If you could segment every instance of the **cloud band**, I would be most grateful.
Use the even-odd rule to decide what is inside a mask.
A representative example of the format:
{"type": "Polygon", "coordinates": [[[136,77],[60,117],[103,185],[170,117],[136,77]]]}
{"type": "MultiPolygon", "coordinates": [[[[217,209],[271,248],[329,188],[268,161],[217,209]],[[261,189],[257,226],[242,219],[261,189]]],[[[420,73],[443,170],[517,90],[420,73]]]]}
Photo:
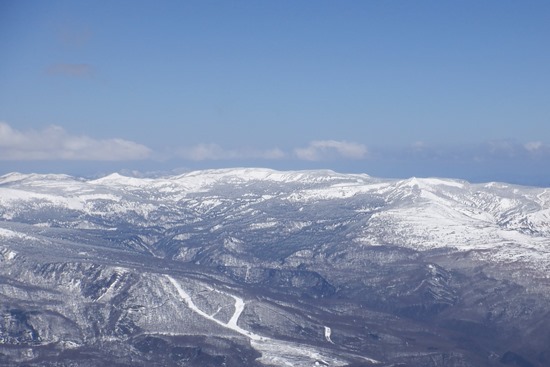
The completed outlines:
{"type": "Polygon", "coordinates": [[[0,160],[77,160],[100,161],[116,161],[145,159],[151,156],[151,150],[146,146],[130,141],[122,139],[95,139],[84,135],[80,136],[72,135],[59,126],[52,125],[42,130],[21,131],[13,128],[6,123],[0,122],[0,160]]]}

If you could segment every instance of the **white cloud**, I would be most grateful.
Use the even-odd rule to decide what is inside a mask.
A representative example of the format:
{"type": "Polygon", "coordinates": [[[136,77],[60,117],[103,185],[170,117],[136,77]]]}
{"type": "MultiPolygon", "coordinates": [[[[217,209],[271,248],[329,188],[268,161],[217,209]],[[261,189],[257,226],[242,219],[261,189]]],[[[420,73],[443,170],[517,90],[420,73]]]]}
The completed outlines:
{"type": "Polygon", "coordinates": [[[490,154],[499,157],[505,157],[512,158],[517,156],[519,144],[513,140],[507,139],[502,140],[492,140],[487,142],[488,150],[490,154]]]}
{"type": "Polygon", "coordinates": [[[277,148],[265,150],[249,149],[225,149],[216,144],[199,144],[190,148],[181,149],[178,155],[182,158],[195,161],[214,160],[248,159],[280,159],[285,157],[286,155],[283,151],[277,148]]]}
{"type": "Polygon", "coordinates": [[[532,158],[547,156],[550,154],[550,146],[540,141],[531,141],[523,144],[514,140],[506,140],[502,141],[493,141],[489,142],[489,151],[493,156],[505,158],[525,158],[526,155],[532,158]]]}
{"type": "Polygon", "coordinates": [[[318,161],[335,157],[340,157],[352,159],[360,159],[365,158],[368,152],[366,146],[364,145],[352,142],[331,140],[324,140],[320,141],[311,141],[308,146],[304,148],[297,148],[293,151],[299,159],[311,161],[318,161]]]}
{"type": "Polygon", "coordinates": [[[451,144],[439,143],[439,144],[415,142],[408,147],[372,147],[369,153],[370,157],[383,157],[397,159],[418,159],[441,160],[447,160],[467,162],[470,161],[481,162],[505,160],[538,159],[550,157],[550,145],[540,141],[532,141],[524,143],[511,139],[506,139],[502,140],[493,140],[475,143],[459,144],[451,144]]]}
{"type": "Polygon", "coordinates": [[[131,141],[120,139],[95,139],[82,135],[78,136],[69,134],[61,127],[53,125],[41,130],[34,130],[22,131],[12,128],[8,123],[0,122],[0,160],[85,160],[108,161],[134,160],[148,158],[151,154],[151,150],[145,146],[131,141]]]}
{"type": "Polygon", "coordinates": [[[411,146],[413,150],[417,151],[421,151],[427,147],[426,143],[422,141],[415,141],[411,146]]]}
{"type": "Polygon", "coordinates": [[[538,141],[533,141],[525,144],[524,143],[524,148],[528,151],[532,153],[534,153],[538,152],[544,148],[544,144],[542,142],[538,141]]]}

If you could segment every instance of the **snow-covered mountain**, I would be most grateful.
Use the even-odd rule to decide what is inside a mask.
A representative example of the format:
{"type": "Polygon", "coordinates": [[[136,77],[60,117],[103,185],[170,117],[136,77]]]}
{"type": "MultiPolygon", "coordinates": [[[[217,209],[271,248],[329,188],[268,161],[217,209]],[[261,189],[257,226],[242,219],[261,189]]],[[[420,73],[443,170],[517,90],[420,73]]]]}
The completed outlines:
{"type": "Polygon", "coordinates": [[[60,175],[10,174],[0,177],[0,292],[3,320],[0,324],[0,364],[53,365],[259,365],[500,366],[550,366],[550,255],[550,189],[510,185],[502,183],[473,184],[463,181],[437,178],[393,180],[323,171],[282,172],[265,169],[227,169],[194,172],[155,179],[126,177],[116,174],[93,180],[60,175]]]}

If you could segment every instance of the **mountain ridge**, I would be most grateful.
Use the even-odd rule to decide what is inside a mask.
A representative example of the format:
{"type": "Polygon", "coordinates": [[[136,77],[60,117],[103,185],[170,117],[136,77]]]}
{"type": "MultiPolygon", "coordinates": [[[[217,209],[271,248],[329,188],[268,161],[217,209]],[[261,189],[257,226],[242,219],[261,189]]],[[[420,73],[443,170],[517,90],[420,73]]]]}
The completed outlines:
{"type": "Polygon", "coordinates": [[[435,178],[396,180],[323,171],[284,172],[261,169],[227,169],[190,172],[182,175],[145,179],[113,175],[91,180],[61,175],[5,175],[0,177],[0,291],[4,301],[0,308],[4,322],[0,326],[0,364],[42,366],[96,365],[243,366],[285,365],[470,366],[544,366],[550,360],[548,307],[550,288],[550,189],[496,183],[474,184],[461,180],[435,178]]]}

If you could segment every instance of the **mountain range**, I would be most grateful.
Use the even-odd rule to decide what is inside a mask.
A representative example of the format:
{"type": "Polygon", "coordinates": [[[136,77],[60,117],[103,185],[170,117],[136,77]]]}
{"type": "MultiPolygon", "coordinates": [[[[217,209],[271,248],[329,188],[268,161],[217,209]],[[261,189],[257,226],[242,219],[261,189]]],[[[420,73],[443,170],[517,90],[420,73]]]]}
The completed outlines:
{"type": "Polygon", "coordinates": [[[140,178],[112,174],[95,180],[64,175],[11,173],[0,177],[0,366],[305,366],[504,366],[537,367],[550,366],[550,189],[491,182],[478,185],[461,180],[436,178],[384,179],[362,174],[342,174],[331,171],[278,171],[254,168],[193,171],[175,176],[140,178]]]}

